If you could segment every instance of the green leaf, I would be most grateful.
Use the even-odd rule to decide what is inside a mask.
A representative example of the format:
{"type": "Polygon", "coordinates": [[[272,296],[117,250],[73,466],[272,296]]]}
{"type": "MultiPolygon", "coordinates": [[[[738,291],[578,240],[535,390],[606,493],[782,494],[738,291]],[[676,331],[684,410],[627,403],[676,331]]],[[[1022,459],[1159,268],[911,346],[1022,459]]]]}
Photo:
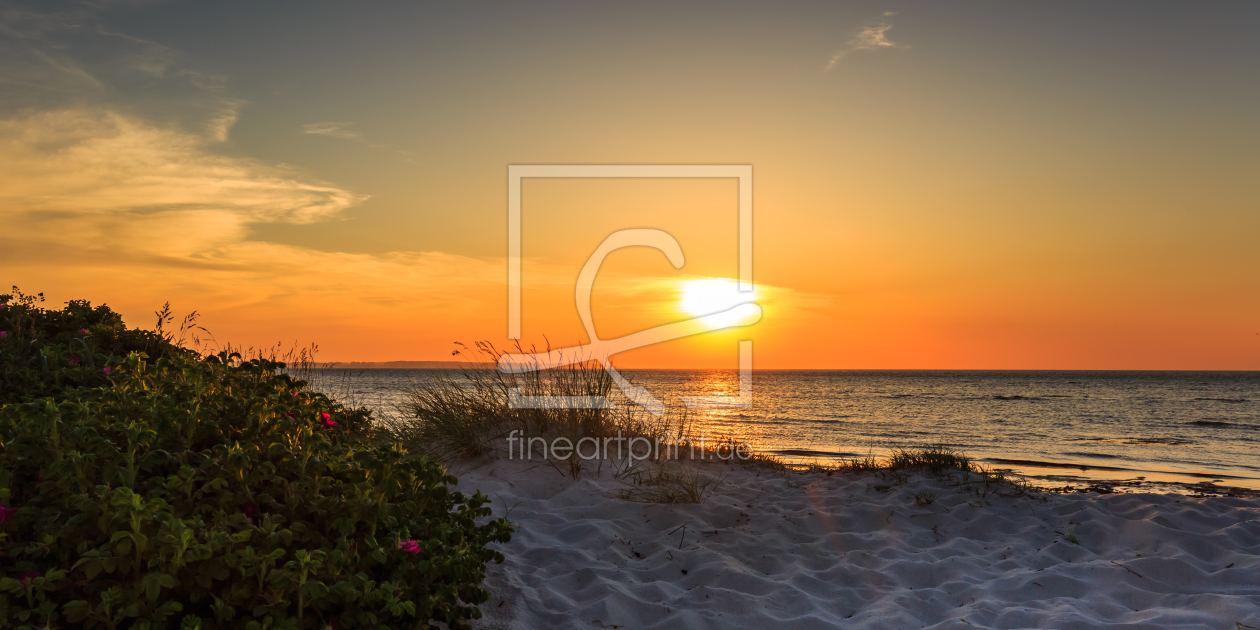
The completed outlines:
{"type": "Polygon", "coordinates": [[[162,587],[170,588],[174,586],[176,582],[174,578],[170,575],[163,573],[154,572],[146,575],[141,581],[141,587],[151,603],[156,602],[162,587]]]}
{"type": "Polygon", "coordinates": [[[174,601],[169,601],[164,603],[155,611],[153,616],[160,621],[183,610],[183,606],[181,603],[174,601]]]}
{"type": "Polygon", "coordinates": [[[111,539],[111,542],[114,543],[114,552],[118,555],[126,555],[130,553],[133,541],[132,532],[120,531],[115,533],[111,539]]]}
{"type": "Polygon", "coordinates": [[[81,600],[74,600],[65,604],[62,609],[68,621],[72,623],[76,623],[85,619],[91,614],[91,608],[87,601],[81,600]]]}
{"type": "Polygon", "coordinates": [[[100,555],[99,550],[92,550],[73,565],[72,570],[83,566],[86,576],[89,581],[94,579],[101,572],[104,567],[104,562],[100,555]]]}

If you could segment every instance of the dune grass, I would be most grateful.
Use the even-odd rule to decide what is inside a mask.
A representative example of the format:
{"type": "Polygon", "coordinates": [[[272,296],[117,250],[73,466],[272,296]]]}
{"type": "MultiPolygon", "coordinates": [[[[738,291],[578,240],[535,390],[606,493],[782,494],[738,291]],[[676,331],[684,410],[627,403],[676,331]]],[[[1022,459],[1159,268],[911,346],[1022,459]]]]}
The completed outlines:
{"type": "Polygon", "coordinates": [[[647,503],[669,504],[690,503],[701,503],[715,492],[723,478],[703,475],[694,460],[662,460],[640,470],[621,476],[632,485],[616,495],[623,500],[647,503]]]}
{"type": "MultiPolygon", "coordinates": [[[[515,429],[522,434],[548,439],[565,438],[576,444],[581,438],[642,437],[652,440],[681,440],[688,432],[688,419],[684,410],[674,409],[659,418],[630,403],[594,408],[566,408],[562,407],[518,408],[510,404],[513,390],[523,396],[604,397],[619,403],[620,393],[608,372],[596,361],[577,362],[563,367],[516,374],[505,373],[493,367],[505,353],[487,342],[477,342],[471,352],[477,360],[460,369],[439,372],[431,379],[410,389],[398,414],[380,423],[384,436],[412,451],[442,458],[493,456],[505,448],[508,435],[515,429]]],[[[574,452],[561,463],[572,477],[578,478],[587,462],[574,452]]],[[[518,346],[516,353],[526,352],[518,346]]]]}
{"type": "MultiPolygon", "coordinates": [[[[831,468],[829,472],[873,474],[882,480],[891,481],[895,485],[902,485],[908,482],[910,473],[923,474],[984,498],[994,495],[1009,496],[1041,496],[1044,492],[1024,479],[976,462],[963,453],[942,445],[911,449],[897,447],[888,457],[878,458],[873,456],[845,461],[831,468]]],[[[915,501],[922,505],[930,504],[936,497],[917,496],[915,501]]]]}
{"type": "MultiPolygon", "coordinates": [[[[1024,478],[981,464],[963,453],[944,445],[911,448],[897,447],[886,457],[869,456],[844,460],[833,463],[793,463],[773,455],[758,453],[740,463],[779,474],[810,473],[858,475],[866,473],[890,484],[876,487],[889,489],[907,484],[913,475],[925,475],[982,498],[994,495],[1043,497],[1047,491],[1034,485],[1024,478]]],[[[927,505],[936,500],[935,495],[920,493],[914,498],[919,505],[927,505]]]]}

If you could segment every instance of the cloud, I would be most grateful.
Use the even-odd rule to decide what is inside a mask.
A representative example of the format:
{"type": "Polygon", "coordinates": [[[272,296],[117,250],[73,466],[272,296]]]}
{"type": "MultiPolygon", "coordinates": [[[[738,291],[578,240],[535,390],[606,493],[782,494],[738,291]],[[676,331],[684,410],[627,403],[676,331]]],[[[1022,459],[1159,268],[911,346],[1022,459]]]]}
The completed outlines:
{"type": "Polygon", "coordinates": [[[48,111],[74,106],[126,112],[136,117],[177,125],[219,141],[225,140],[245,102],[229,94],[227,77],[186,68],[181,53],[162,44],[106,28],[97,14],[101,6],[82,5],[74,9],[50,14],[14,9],[0,9],[0,110],[0,118],[31,110],[48,111]]]}
{"type": "MultiPolygon", "coordinates": [[[[46,13],[0,8],[0,238],[0,266],[6,282],[49,293],[55,299],[88,298],[143,317],[166,299],[212,314],[224,339],[299,337],[337,341],[346,356],[414,356],[420,348],[439,342],[444,346],[471,328],[501,330],[503,309],[489,307],[506,296],[505,263],[434,252],[350,253],[253,240],[254,226],[261,223],[307,224],[338,219],[369,198],[298,169],[220,152],[245,103],[231,94],[229,77],[188,68],[178,50],[103,27],[99,7],[46,13]]],[[[306,132],[358,140],[349,123],[319,123],[305,126],[306,132]]]]}
{"type": "Polygon", "coordinates": [[[250,159],[219,156],[210,150],[216,138],[192,134],[177,127],[157,125],[119,112],[84,109],[67,109],[27,114],[0,120],[0,204],[11,225],[72,220],[79,223],[112,221],[151,224],[172,216],[215,216],[218,229],[189,235],[171,234],[173,239],[215,240],[217,232],[239,232],[246,223],[269,222],[306,223],[327,219],[363,201],[366,197],[311,178],[292,168],[266,165],[250,159]]]}
{"type": "MultiPolygon", "coordinates": [[[[352,253],[253,240],[254,226],[263,223],[308,224],[339,219],[369,198],[297,168],[223,153],[221,147],[246,103],[232,95],[229,77],[188,68],[178,50],[104,27],[99,3],[90,7],[45,14],[0,6],[0,252],[1,281],[50,294],[50,300],[86,298],[119,309],[132,325],[152,322],[147,313],[166,300],[203,311],[219,338],[232,341],[303,338],[327,341],[341,357],[382,358],[421,356],[436,344],[502,330],[506,285],[505,261],[477,259],[441,252],[352,253]]],[[[304,132],[360,140],[348,122],[305,125],[304,132]]]]}
{"type": "MultiPolygon", "coordinates": [[[[861,51],[875,51],[892,48],[909,48],[909,46],[888,40],[887,32],[894,26],[890,23],[882,21],[877,23],[866,26],[847,42],[846,46],[833,54],[824,68],[824,72],[830,71],[840,63],[850,53],[861,51]]],[[[896,13],[890,12],[885,12],[883,17],[892,17],[896,13]]]]}
{"type": "Polygon", "coordinates": [[[328,122],[315,123],[303,125],[303,131],[307,134],[324,135],[332,137],[354,140],[361,140],[361,134],[347,129],[354,123],[328,122]]]}
{"type": "MultiPolygon", "coordinates": [[[[441,252],[346,253],[251,240],[251,223],[303,224],[335,219],[368,198],[292,168],[216,154],[214,138],[109,110],[67,109],[0,118],[0,269],[5,269],[5,281],[74,298],[85,297],[145,313],[167,298],[216,315],[226,339],[239,340],[242,336],[288,334],[325,339],[334,326],[362,329],[382,356],[416,351],[389,349],[401,339],[445,344],[471,323],[498,331],[502,309],[488,306],[505,295],[505,267],[502,260],[487,261],[441,252]]],[[[346,353],[358,351],[351,335],[343,335],[346,353]]]]}

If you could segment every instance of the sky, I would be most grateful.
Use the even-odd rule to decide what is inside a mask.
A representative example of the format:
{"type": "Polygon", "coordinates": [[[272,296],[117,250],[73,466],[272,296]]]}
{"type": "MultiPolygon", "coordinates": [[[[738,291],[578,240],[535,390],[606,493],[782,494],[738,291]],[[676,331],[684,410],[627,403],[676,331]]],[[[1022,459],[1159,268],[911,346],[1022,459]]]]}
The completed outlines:
{"type": "MultiPolygon", "coordinates": [[[[456,341],[507,344],[508,166],[519,164],[751,164],[753,175],[753,283],[762,318],[755,324],[630,350],[614,358],[620,367],[733,368],[739,340],[752,339],[757,368],[964,369],[1260,369],[1260,13],[1256,2],[996,2],[554,3],[110,2],[0,3],[0,284],[46,294],[52,307],[72,298],[107,304],[141,327],[166,300],[180,313],[196,310],[219,342],[247,346],[319,344],[322,361],[449,360],[456,341]]],[[[606,340],[729,306],[720,289],[739,274],[738,187],[734,179],[527,179],[522,184],[523,345],[562,347],[590,342],[574,302],[578,271],[603,240],[620,229],[651,228],[672,234],[687,259],[676,269],[661,251],[635,247],[610,254],[594,285],[590,307],[598,336],[606,340]]]]}

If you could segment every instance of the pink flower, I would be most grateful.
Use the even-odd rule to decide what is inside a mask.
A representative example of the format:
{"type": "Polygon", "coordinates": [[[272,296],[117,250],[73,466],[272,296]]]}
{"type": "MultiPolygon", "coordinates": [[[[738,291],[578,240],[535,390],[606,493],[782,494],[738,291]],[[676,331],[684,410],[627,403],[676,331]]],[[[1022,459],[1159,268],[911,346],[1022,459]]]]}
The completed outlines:
{"type": "Polygon", "coordinates": [[[253,519],[258,513],[258,506],[253,500],[247,501],[242,505],[242,511],[247,518],[253,519]]]}
{"type": "Polygon", "coordinates": [[[6,338],[8,335],[7,331],[0,331],[0,338],[6,338]]]}
{"type": "Polygon", "coordinates": [[[418,554],[421,550],[421,545],[416,541],[412,540],[399,543],[399,548],[404,551],[410,554],[418,554]]]}
{"type": "Polygon", "coordinates": [[[331,420],[331,416],[330,413],[325,412],[320,414],[320,417],[324,426],[327,427],[331,427],[338,426],[336,422],[331,420]]]}
{"type": "Polygon", "coordinates": [[[8,520],[10,516],[19,509],[15,507],[8,507],[0,506],[0,524],[4,524],[8,520]]]}
{"type": "Polygon", "coordinates": [[[86,334],[89,332],[85,329],[80,329],[79,333],[80,332],[82,334],[86,334]]]}
{"type": "Polygon", "coordinates": [[[25,586],[29,580],[35,578],[42,577],[42,572],[33,570],[22,573],[19,579],[20,583],[25,586]]]}
{"type": "Polygon", "coordinates": [[[112,374],[112,370],[110,367],[106,367],[102,369],[106,375],[108,375],[112,374]]]}
{"type": "Polygon", "coordinates": [[[80,365],[81,361],[79,357],[72,355],[69,358],[70,363],[74,365],[80,365]]]}

